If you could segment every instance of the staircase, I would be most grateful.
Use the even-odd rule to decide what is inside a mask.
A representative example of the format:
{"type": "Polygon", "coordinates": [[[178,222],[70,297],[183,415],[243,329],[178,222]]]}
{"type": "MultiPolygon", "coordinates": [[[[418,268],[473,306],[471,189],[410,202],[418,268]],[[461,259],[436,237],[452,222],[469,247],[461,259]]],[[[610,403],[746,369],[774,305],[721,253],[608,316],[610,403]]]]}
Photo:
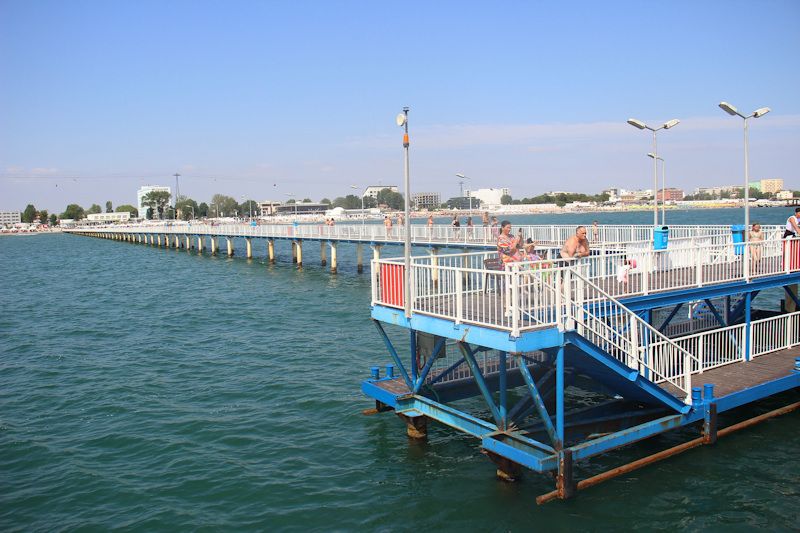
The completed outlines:
{"type": "Polygon", "coordinates": [[[560,329],[576,333],[602,354],[622,364],[636,373],[637,380],[642,381],[639,377],[654,384],[670,385],[681,392],[684,404],[691,404],[691,376],[693,365],[697,368],[699,364],[697,358],[654,328],[589,279],[587,275],[576,269],[565,270],[560,288],[564,311],[561,316],[560,329]]]}

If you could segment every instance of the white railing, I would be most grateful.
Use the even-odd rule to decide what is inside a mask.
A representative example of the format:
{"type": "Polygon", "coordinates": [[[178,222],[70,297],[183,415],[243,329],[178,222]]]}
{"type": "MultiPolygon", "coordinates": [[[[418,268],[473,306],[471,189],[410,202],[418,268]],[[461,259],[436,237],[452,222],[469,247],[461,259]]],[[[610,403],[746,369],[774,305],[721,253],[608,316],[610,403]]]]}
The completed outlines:
{"type": "MultiPolygon", "coordinates": [[[[259,224],[255,226],[246,223],[220,224],[200,222],[177,222],[160,224],[138,224],[79,227],[65,231],[77,233],[97,232],[104,233],[131,233],[201,235],[215,236],[343,240],[402,243],[405,238],[405,226],[394,226],[390,229],[381,224],[367,224],[351,223],[329,226],[322,224],[259,224]]],[[[411,224],[411,236],[413,243],[473,247],[493,247],[498,239],[499,227],[481,226],[455,228],[449,225],[411,224]]],[[[624,243],[639,243],[643,246],[653,246],[653,226],[609,225],[588,226],[587,237],[594,248],[615,247],[624,243]]],[[[716,226],[686,225],[670,227],[670,243],[686,239],[708,239],[714,244],[728,243],[731,239],[730,226],[716,226]]],[[[548,246],[558,246],[575,233],[576,225],[527,225],[515,227],[521,231],[523,239],[528,238],[548,246]]],[[[767,236],[778,235],[782,232],[778,226],[765,226],[763,230],[767,236]]]]}
{"type": "Polygon", "coordinates": [[[611,356],[655,383],[668,382],[684,393],[684,402],[691,402],[691,378],[694,356],[689,352],[662,334],[610,295],[579,273],[580,268],[566,274],[562,287],[565,304],[564,327],[575,331],[611,356]],[[584,297],[590,293],[598,294],[602,297],[588,305],[584,297]]]}

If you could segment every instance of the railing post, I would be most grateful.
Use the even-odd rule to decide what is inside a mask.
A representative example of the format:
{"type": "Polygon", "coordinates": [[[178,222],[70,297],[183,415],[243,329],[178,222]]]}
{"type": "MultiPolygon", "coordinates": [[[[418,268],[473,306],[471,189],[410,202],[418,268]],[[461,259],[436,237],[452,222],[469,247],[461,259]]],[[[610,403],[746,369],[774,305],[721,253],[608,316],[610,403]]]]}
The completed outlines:
{"type": "Polygon", "coordinates": [[[461,324],[463,316],[463,278],[460,271],[456,270],[455,275],[455,285],[456,307],[456,314],[454,322],[456,324],[461,324]]]}
{"type": "Polygon", "coordinates": [[[559,330],[563,332],[565,328],[563,308],[563,293],[564,289],[563,270],[558,269],[555,273],[554,279],[555,295],[555,301],[556,323],[559,330]]]}
{"type": "Polygon", "coordinates": [[[511,276],[512,292],[511,296],[512,300],[511,313],[512,311],[512,331],[511,335],[514,337],[519,337],[519,329],[520,315],[521,315],[519,307],[519,281],[520,279],[518,265],[513,265],[509,275],[511,276]]]}
{"type": "Polygon", "coordinates": [[[372,301],[373,306],[378,303],[379,293],[379,282],[378,267],[379,265],[377,260],[373,259],[370,264],[371,270],[372,301]]]}
{"type": "Polygon", "coordinates": [[[684,369],[684,388],[687,394],[687,395],[684,401],[688,404],[691,404],[692,400],[692,387],[691,378],[692,374],[691,369],[691,357],[687,350],[687,352],[685,352],[683,357],[684,369]]]}
{"type": "Polygon", "coordinates": [[[703,283],[703,262],[701,257],[695,257],[696,273],[696,283],[698,287],[702,287],[703,283]]]}
{"type": "Polygon", "coordinates": [[[628,355],[628,361],[625,362],[627,366],[638,371],[638,361],[640,358],[639,347],[638,323],[635,319],[635,313],[629,311],[628,316],[628,327],[630,347],[627,351],[628,355]]]}
{"type": "Polygon", "coordinates": [[[644,267],[642,273],[642,291],[644,295],[649,294],[649,281],[650,273],[653,268],[653,251],[648,252],[646,251],[644,256],[646,259],[644,262],[644,267]]]}

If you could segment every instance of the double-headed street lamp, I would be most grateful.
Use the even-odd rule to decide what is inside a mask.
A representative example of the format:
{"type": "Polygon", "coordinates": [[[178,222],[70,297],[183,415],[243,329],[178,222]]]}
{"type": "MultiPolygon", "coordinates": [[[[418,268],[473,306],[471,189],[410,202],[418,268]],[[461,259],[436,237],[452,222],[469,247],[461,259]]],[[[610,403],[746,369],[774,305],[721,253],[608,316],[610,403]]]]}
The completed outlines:
{"type": "Polygon", "coordinates": [[[680,122],[677,118],[664,123],[659,128],[652,128],[640,120],[629,118],[627,123],[641,130],[647,129],[653,132],[653,153],[655,157],[653,158],[654,164],[653,168],[654,182],[653,192],[654,194],[654,226],[658,225],[658,202],[656,201],[657,183],[657,161],[656,157],[658,156],[657,145],[656,132],[662,129],[670,129],[680,122]]]}
{"type": "Polygon", "coordinates": [[[743,115],[733,106],[726,102],[721,102],[718,106],[730,115],[741,117],[744,121],[744,194],[745,224],[744,241],[746,244],[749,240],[750,223],[749,212],[749,180],[748,139],[748,119],[753,118],[758,118],[770,112],[770,107],[763,107],[758,109],[748,116],[743,115]]]}
{"type": "Polygon", "coordinates": [[[469,214],[472,215],[472,196],[471,179],[468,177],[460,173],[456,173],[456,177],[460,178],[462,181],[460,182],[462,187],[461,193],[463,198],[463,180],[469,180],[470,182],[469,199],[469,214]]]}
{"type": "Polygon", "coordinates": [[[404,107],[401,113],[397,114],[396,121],[397,126],[404,128],[403,144],[404,150],[404,165],[405,213],[404,268],[403,282],[404,286],[404,311],[407,318],[411,318],[410,285],[410,261],[411,245],[410,222],[410,200],[411,192],[410,188],[409,149],[410,144],[408,132],[408,117],[409,107],[404,107]]]}
{"type": "Polygon", "coordinates": [[[663,158],[652,153],[648,153],[647,156],[661,161],[662,165],[662,185],[661,190],[662,194],[661,203],[662,207],[661,220],[661,224],[665,226],[665,214],[666,192],[665,182],[666,178],[665,172],[666,164],[663,158]]]}

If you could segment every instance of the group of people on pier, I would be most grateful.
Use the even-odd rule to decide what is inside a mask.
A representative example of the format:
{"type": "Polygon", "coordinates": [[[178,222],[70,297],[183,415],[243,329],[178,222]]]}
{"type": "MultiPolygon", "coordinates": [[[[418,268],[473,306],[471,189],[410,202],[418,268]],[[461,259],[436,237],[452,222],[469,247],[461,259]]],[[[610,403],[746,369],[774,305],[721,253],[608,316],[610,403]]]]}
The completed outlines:
{"type": "MultiPolygon", "coordinates": [[[[511,223],[505,219],[500,225],[500,232],[497,242],[497,247],[499,258],[503,263],[522,262],[535,262],[544,259],[535,251],[538,243],[529,238],[524,241],[521,228],[515,237],[511,235],[511,223]]],[[[590,252],[589,242],[587,236],[587,228],[583,226],[578,226],[575,233],[566,240],[559,252],[560,261],[564,262],[589,256],[590,252]]]]}

